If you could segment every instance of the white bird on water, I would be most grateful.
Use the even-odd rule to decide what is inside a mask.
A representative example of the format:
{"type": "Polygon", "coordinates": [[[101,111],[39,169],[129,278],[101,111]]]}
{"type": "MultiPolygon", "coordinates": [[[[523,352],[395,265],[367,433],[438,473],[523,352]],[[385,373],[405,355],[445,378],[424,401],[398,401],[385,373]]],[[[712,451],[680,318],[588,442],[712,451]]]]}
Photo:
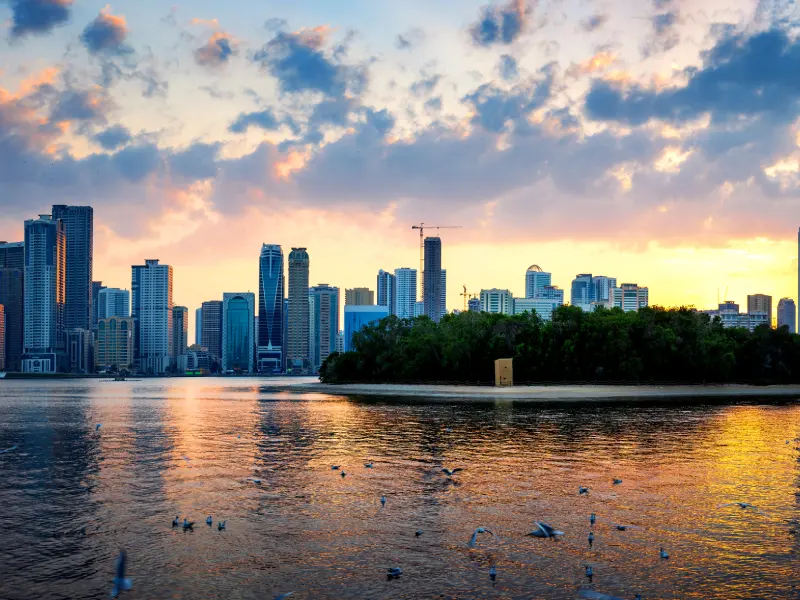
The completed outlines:
{"type": "Polygon", "coordinates": [[[221,531],[225,529],[226,527],[226,521],[220,521],[222,522],[218,522],[218,531],[221,531]]]}
{"type": "Polygon", "coordinates": [[[478,534],[487,533],[491,534],[493,537],[497,537],[491,530],[481,527],[476,528],[468,544],[469,547],[472,548],[475,546],[477,540],[478,534]]]}
{"type": "Polygon", "coordinates": [[[119,595],[121,591],[128,591],[132,589],[132,579],[125,577],[126,567],[126,555],[125,551],[120,551],[116,563],[115,576],[113,580],[113,585],[110,597],[115,598],[119,595]]]}
{"type": "Polygon", "coordinates": [[[535,524],[537,527],[537,529],[532,531],[527,535],[540,538],[554,538],[559,535],[564,535],[564,532],[555,530],[551,525],[541,522],[536,521],[535,524]]]}
{"type": "Polygon", "coordinates": [[[380,500],[382,507],[385,506],[386,502],[386,498],[385,495],[383,495],[380,500]]]}
{"type": "Polygon", "coordinates": [[[456,473],[463,470],[462,468],[456,468],[452,469],[444,468],[441,470],[447,477],[451,477],[456,473]]]}
{"type": "Polygon", "coordinates": [[[206,524],[210,527],[213,523],[213,519],[211,515],[209,515],[206,520],[206,524]]]}

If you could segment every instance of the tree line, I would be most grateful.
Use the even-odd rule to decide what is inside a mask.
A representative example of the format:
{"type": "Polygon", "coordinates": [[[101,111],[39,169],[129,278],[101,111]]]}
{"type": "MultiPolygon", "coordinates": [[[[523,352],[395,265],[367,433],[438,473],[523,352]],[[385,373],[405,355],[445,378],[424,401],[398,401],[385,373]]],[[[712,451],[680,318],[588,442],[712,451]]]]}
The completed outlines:
{"type": "Polygon", "coordinates": [[[551,321],[544,321],[536,314],[508,315],[468,312],[447,315],[438,323],[426,317],[407,319],[390,316],[355,333],[349,352],[331,354],[320,369],[320,381],[327,383],[445,383],[494,384],[494,361],[499,358],[513,358],[515,384],[558,382],[653,383],[788,383],[800,381],[800,336],[790,333],[787,327],[775,329],[763,325],[752,332],[745,329],[723,328],[718,318],[686,308],[670,309],[647,307],[635,312],[601,308],[588,313],[577,307],[562,306],[555,311],[551,321]]]}

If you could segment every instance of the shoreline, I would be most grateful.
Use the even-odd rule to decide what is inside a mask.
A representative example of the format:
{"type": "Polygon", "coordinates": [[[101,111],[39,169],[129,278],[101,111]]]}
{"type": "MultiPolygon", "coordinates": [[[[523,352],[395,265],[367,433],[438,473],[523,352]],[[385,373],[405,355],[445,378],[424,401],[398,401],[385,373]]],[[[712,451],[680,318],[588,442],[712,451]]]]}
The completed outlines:
{"type": "Polygon", "coordinates": [[[760,386],[740,384],[702,385],[574,385],[542,385],[503,387],[446,385],[364,384],[339,384],[308,383],[288,386],[277,386],[284,392],[321,393],[338,396],[358,396],[461,400],[466,402],[480,400],[510,400],[533,403],[568,401],[592,401],[597,402],[643,400],[680,400],[693,398],[714,399],[756,399],[760,398],[800,400],[800,385],[780,385],[760,386]]]}

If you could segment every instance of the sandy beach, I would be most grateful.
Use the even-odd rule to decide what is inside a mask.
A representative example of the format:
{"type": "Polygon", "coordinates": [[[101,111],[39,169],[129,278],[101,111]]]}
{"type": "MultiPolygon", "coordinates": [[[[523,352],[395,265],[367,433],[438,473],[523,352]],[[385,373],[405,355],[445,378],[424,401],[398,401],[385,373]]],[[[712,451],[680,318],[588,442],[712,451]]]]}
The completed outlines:
{"type": "Polygon", "coordinates": [[[486,386],[361,384],[334,385],[318,383],[301,383],[285,387],[286,391],[301,392],[315,392],[333,395],[354,396],[376,396],[473,401],[488,400],[510,400],[529,403],[567,401],[587,401],[676,400],[693,398],[702,399],[760,398],[779,399],[800,399],[800,385],[761,386],[739,385],[683,385],[665,386],[565,385],[518,386],[501,388],[486,386]]]}

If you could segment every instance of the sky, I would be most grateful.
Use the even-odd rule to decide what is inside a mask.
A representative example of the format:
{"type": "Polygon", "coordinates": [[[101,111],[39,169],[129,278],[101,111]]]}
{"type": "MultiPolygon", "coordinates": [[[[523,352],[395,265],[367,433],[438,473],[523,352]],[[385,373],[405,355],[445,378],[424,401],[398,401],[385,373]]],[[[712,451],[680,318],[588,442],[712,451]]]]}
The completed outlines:
{"type": "Polygon", "coordinates": [[[567,290],[576,273],[591,273],[649,286],[651,304],[713,308],[719,298],[745,303],[749,292],[796,297],[798,209],[800,205],[800,69],[799,10],[790,1],[690,0],[523,0],[286,1],[139,0],[108,4],[86,0],[0,0],[0,240],[21,240],[24,220],[49,211],[53,203],[92,205],[95,210],[95,278],[111,286],[130,288],[130,266],[154,257],[174,267],[174,302],[192,309],[227,292],[257,291],[260,244],[309,248],[311,284],[374,288],[377,270],[419,266],[418,223],[462,226],[441,231],[450,310],[463,307],[462,289],[507,288],[522,296],[526,269],[534,263],[553,273],[553,283],[567,290]]]}

